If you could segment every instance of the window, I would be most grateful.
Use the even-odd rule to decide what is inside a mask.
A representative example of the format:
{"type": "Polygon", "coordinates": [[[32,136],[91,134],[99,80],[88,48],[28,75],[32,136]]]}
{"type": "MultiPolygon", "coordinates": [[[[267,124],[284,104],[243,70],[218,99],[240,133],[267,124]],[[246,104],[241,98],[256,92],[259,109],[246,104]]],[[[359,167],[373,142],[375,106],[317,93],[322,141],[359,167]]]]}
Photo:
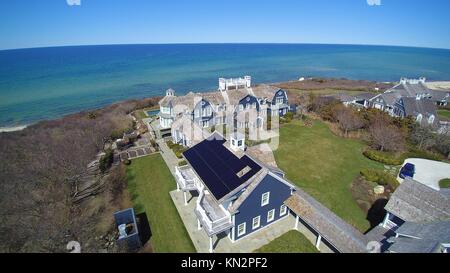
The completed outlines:
{"type": "Polygon", "coordinates": [[[270,192],[267,192],[263,194],[262,197],[261,202],[261,206],[265,206],[265,205],[269,204],[270,192]]]}
{"type": "Polygon", "coordinates": [[[252,228],[253,230],[259,228],[260,226],[260,216],[256,216],[258,217],[254,217],[252,223],[252,228]]]}
{"type": "Polygon", "coordinates": [[[283,97],[277,97],[276,100],[276,104],[282,104],[284,101],[283,97]]]}
{"type": "Polygon", "coordinates": [[[242,146],[242,140],[239,140],[238,143],[238,147],[242,146]]]}
{"type": "Polygon", "coordinates": [[[257,106],[255,102],[253,103],[252,104],[252,108],[256,109],[257,107],[255,106],[257,106]]]}
{"type": "Polygon", "coordinates": [[[280,210],[280,216],[284,216],[287,212],[287,208],[286,205],[281,205],[280,210]]]}
{"type": "Polygon", "coordinates": [[[209,121],[202,121],[202,127],[205,128],[209,127],[209,121]]]}
{"type": "Polygon", "coordinates": [[[274,220],[275,210],[276,209],[271,209],[273,210],[268,211],[267,216],[267,222],[270,222],[274,220]]]}
{"type": "Polygon", "coordinates": [[[419,114],[416,119],[417,122],[420,123],[422,122],[422,116],[423,118],[422,114],[419,114]]]}
{"type": "Polygon", "coordinates": [[[435,116],[433,115],[431,115],[428,120],[429,125],[430,124],[433,124],[434,120],[435,120],[435,116]]]}
{"type": "Polygon", "coordinates": [[[243,223],[239,225],[238,228],[238,236],[241,236],[245,234],[246,232],[246,223],[243,223]]]}

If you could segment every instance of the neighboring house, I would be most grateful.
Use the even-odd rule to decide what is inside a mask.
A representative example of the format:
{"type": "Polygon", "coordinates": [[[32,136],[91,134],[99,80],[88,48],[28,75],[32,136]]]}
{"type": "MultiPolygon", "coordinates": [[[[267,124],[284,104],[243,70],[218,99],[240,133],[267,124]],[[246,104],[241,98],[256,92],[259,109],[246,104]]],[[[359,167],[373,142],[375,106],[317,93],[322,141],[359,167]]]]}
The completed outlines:
{"type": "Polygon", "coordinates": [[[174,142],[185,146],[189,146],[196,141],[190,137],[193,135],[185,134],[188,125],[186,121],[180,122],[184,125],[180,128],[180,123],[175,123],[176,120],[183,119],[190,119],[192,122],[190,131],[200,128],[208,130],[216,126],[223,125],[233,128],[258,129],[263,129],[266,122],[269,116],[284,116],[290,109],[287,92],[279,88],[266,85],[260,85],[251,87],[251,77],[247,76],[243,78],[233,79],[219,79],[219,91],[202,93],[196,93],[190,92],[183,96],[175,96],[175,91],[171,89],[166,91],[166,96],[159,102],[160,108],[160,112],[159,116],[160,120],[159,126],[160,132],[167,132],[161,136],[171,134],[174,142]]]}
{"type": "Polygon", "coordinates": [[[225,233],[231,242],[235,242],[268,226],[289,215],[288,209],[283,202],[293,194],[295,187],[285,179],[282,171],[274,171],[274,167],[268,167],[252,158],[243,152],[244,134],[231,134],[232,140],[227,142],[220,134],[216,132],[206,139],[195,145],[183,153],[189,165],[181,167],[176,167],[175,171],[178,190],[182,190],[185,195],[185,204],[187,204],[186,193],[190,191],[195,191],[199,194],[195,208],[199,229],[203,229],[210,239],[210,252],[213,252],[213,236],[225,233]]]}
{"type": "Polygon", "coordinates": [[[383,244],[383,248],[388,252],[443,252],[448,251],[450,230],[449,228],[450,212],[450,190],[446,189],[436,190],[417,181],[407,178],[400,185],[393,194],[385,207],[386,215],[380,226],[376,227],[376,231],[385,236],[380,236],[379,241],[383,244]]]}
{"type": "Polygon", "coordinates": [[[405,97],[399,99],[394,105],[393,112],[395,116],[403,118],[410,116],[414,118],[416,122],[422,125],[438,126],[439,122],[437,118],[437,109],[435,103],[429,100],[425,100],[416,98],[405,97]]]}
{"type": "Polygon", "coordinates": [[[356,95],[351,103],[355,106],[363,108],[367,108],[371,107],[371,105],[370,101],[374,96],[374,94],[372,93],[363,93],[356,95]]]}
{"type": "Polygon", "coordinates": [[[396,234],[394,238],[388,239],[391,244],[387,251],[393,253],[450,253],[450,220],[444,221],[426,223],[419,223],[407,222],[395,231],[396,234]]]}
{"type": "Polygon", "coordinates": [[[385,207],[387,213],[383,222],[383,227],[389,228],[394,230],[400,226],[405,222],[414,222],[416,223],[425,222],[444,221],[450,219],[450,190],[446,189],[436,190],[417,181],[407,178],[399,186],[392,195],[385,207]]]}

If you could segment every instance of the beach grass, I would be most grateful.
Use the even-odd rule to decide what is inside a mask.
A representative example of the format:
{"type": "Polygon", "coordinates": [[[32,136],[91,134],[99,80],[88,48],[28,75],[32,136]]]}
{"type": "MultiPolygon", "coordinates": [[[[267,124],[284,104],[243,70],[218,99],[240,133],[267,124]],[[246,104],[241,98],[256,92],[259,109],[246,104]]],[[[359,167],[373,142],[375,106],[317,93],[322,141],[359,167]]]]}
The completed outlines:
{"type": "Polygon", "coordinates": [[[152,235],[150,239],[153,251],[160,253],[192,253],[196,251],[173,202],[170,197],[169,192],[176,189],[176,182],[159,153],[132,160],[132,164],[127,167],[128,186],[136,213],[140,213],[145,212],[149,222],[152,235]]]}
{"type": "Polygon", "coordinates": [[[300,232],[295,230],[291,230],[267,244],[258,249],[253,252],[258,253],[320,253],[311,242],[300,232]]]}
{"type": "Polygon", "coordinates": [[[382,169],[384,165],[364,157],[362,153],[365,144],[360,141],[342,138],[334,135],[325,123],[318,121],[314,121],[312,127],[307,127],[300,120],[295,120],[280,127],[280,147],[274,151],[275,158],[279,168],[286,172],[287,178],[312,196],[339,216],[362,232],[368,231],[370,225],[365,214],[358,206],[351,193],[350,188],[353,181],[359,174],[362,169],[382,169]]]}

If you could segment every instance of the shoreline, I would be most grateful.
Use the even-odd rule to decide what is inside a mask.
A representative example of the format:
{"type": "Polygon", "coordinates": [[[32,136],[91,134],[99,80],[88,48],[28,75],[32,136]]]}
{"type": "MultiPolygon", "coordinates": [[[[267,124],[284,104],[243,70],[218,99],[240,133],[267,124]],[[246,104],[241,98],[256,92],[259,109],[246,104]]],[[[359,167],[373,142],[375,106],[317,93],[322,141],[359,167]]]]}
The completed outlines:
{"type": "Polygon", "coordinates": [[[16,126],[10,126],[0,127],[0,133],[9,132],[14,132],[23,130],[29,126],[30,125],[18,125],[16,126]]]}
{"type": "MultiPolygon", "coordinates": [[[[160,97],[161,96],[152,96],[139,99],[128,99],[111,103],[99,108],[81,110],[77,112],[72,113],[68,113],[59,117],[52,119],[47,119],[37,120],[34,124],[46,121],[58,120],[67,116],[79,114],[88,111],[94,111],[104,109],[112,105],[125,103],[131,101],[142,100],[160,97]]],[[[426,86],[431,89],[439,91],[450,91],[450,80],[446,81],[434,81],[426,82],[426,86]]],[[[26,125],[2,126],[0,124],[0,133],[14,132],[21,131],[28,127],[32,125],[32,124],[25,124],[26,125]]],[[[260,84],[276,85],[274,86],[290,83],[302,83],[299,81],[294,79],[292,80],[280,82],[262,83],[260,84]]],[[[381,81],[379,82],[367,80],[357,80],[345,79],[350,82],[355,82],[364,81],[368,83],[392,84],[392,82],[387,82],[381,81]]],[[[325,79],[326,82],[338,81],[342,79],[332,78],[311,77],[310,79],[325,79]]],[[[203,90],[198,93],[207,92],[211,90],[203,90]]],[[[339,87],[334,90],[340,89],[339,87]]],[[[310,89],[306,91],[311,91],[310,89]]]]}

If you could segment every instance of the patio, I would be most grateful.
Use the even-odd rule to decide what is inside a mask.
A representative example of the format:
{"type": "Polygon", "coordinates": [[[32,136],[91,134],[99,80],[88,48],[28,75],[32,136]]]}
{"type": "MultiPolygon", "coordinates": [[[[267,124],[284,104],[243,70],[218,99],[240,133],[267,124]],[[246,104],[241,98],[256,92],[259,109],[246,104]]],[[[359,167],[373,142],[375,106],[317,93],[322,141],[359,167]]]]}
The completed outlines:
{"type": "MultiPolygon", "coordinates": [[[[294,229],[295,223],[295,217],[290,215],[259,231],[233,243],[231,241],[226,234],[222,233],[214,237],[213,244],[215,253],[250,253],[259,248],[269,243],[290,230],[294,229]]],[[[203,229],[198,229],[197,217],[195,213],[195,207],[198,196],[195,195],[188,199],[188,205],[184,206],[184,199],[182,191],[176,191],[176,190],[169,193],[175,205],[189,235],[198,253],[209,253],[209,237],[203,229]]],[[[307,228],[300,224],[298,230],[306,236],[309,240],[313,242],[315,241],[315,236],[307,228]]],[[[321,252],[330,252],[327,247],[322,247],[321,252]]]]}

